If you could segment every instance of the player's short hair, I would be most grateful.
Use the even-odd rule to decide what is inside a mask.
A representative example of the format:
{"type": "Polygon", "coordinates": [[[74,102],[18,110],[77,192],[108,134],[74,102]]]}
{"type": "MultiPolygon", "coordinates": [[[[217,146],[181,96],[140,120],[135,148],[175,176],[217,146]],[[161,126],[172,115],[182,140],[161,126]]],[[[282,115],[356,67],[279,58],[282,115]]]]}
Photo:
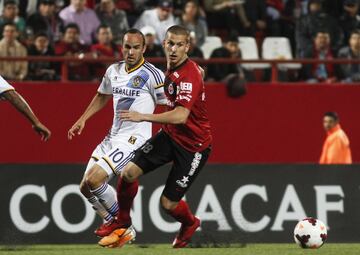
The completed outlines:
{"type": "Polygon", "coordinates": [[[145,45],[145,37],[143,33],[139,30],[134,28],[130,28],[132,29],[129,29],[123,34],[121,39],[122,43],[124,42],[124,38],[126,34],[138,34],[142,37],[143,45],[144,47],[145,45]]]}
{"type": "Polygon", "coordinates": [[[166,32],[165,37],[166,39],[169,33],[171,33],[177,35],[183,35],[187,37],[186,42],[189,43],[190,41],[190,34],[189,29],[188,31],[185,27],[178,25],[174,25],[170,27],[169,27],[166,32]]]}
{"type": "Polygon", "coordinates": [[[64,34],[68,29],[76,29],[78,33],[80,33],[80,29],[78,25],[75,23],[69,23],[69,24],[65,26],[64,30],[64,34]]]}
{"type": "Polygon", "coordinates": [[[329,117],[333,119],[335,119],[333,120],[337,122],[339,121],[339,117],[337,113],[335,112],[326,112],[325,114],[324,112],[324,117],[329,117]]]}

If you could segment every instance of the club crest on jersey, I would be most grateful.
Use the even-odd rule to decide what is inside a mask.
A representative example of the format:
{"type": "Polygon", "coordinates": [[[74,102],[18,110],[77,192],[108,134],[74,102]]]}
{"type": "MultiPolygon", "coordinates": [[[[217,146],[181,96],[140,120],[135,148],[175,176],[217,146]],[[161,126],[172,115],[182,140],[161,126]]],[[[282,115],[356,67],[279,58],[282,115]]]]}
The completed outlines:
{"type": "Polygon", "coordinates": [[[175,94],[174,93],[174,87],[173,83],[170,83],[168,86],[168,93],[171,95],[175,94]]]}
{"type": "Polygon", "coordinates": [[[136,137],[132,136],[131,136],[128,141],[130,144],[135,144],[135,143],[137,139],[136,137]]]}
{"type": "Polygon", "coordinates": [[[136,88],[140,86],[142,84],[143,80],[140,76],[135,76],[132,80],[132,86],[136,88]]]}

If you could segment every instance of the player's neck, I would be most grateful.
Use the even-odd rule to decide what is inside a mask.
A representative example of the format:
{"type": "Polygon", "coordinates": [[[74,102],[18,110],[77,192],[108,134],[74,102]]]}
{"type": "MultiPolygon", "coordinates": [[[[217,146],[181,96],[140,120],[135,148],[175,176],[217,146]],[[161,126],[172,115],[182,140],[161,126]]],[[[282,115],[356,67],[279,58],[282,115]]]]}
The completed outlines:
{"type": "Polygon", "coordinates": [[[177,69],[184,64],[185,64],[188,59],[188,56],[186,55],[185,54],[184,58],[183,58],[179,61],[178,62],[173,64],[173,65],[170,63],[167,64],[167,69],[169,70],[173,70],[177,69]]]}
{"type": "Polygon", "coordinates": [[[125,68],[127,72],[130,72],[139,68],[144,62],[144,58],[142,57],[137,63],[133,65],[129,65],[128,63],[125,63],[125,68]]]}

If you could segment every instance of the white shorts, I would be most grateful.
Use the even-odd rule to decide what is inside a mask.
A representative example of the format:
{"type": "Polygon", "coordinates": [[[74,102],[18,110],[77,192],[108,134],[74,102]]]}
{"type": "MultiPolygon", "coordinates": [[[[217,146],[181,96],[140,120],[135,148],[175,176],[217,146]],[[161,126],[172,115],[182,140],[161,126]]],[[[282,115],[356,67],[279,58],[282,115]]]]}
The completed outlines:
{"type": "Polygon", "coordinates": [[[127,141],[113,141],[105,139],[95,148],[92,154],[85,171],[85,174],[96,164],[100,166],[101,168],[105,170],[108,175],[108,179],[109,181],[113,176],[121,174],[120,173],[131,159],[134,157],[135,151],[139,147],[144,143],[138,143],[132,144],[127,141]]]}

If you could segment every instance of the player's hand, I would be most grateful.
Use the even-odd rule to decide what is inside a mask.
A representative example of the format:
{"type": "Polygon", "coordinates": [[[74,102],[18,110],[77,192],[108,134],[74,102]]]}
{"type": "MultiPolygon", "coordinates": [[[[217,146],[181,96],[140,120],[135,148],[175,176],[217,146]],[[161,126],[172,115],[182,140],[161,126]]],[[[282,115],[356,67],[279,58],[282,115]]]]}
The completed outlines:
{"type": "Polygon", "coordinates": [[[140,113],[134,111],[122,110],[120,112],[120,118],[126,121],[139,122],[143,121],[143,115],[140,113]]]}
{"type": "Polygon", "coordinates": [[[41,140],[43,141],[47,141],[50,137],[51,135],[51,131],[41,123],[39,122],[37,123],[32,126],[35,132],[36,132],[41,136],[41,140]]]}
{"type": "Polygon", "coordinates": [[[81,135],[83,128],[84,130],[85,125],[85,121],[84,121],[80,119],[81,120],[79,120],[69,129],[68,134],[68,139],[71,140],[72,140],[73,137],[77,134],[77,135],[81,135]]]}

